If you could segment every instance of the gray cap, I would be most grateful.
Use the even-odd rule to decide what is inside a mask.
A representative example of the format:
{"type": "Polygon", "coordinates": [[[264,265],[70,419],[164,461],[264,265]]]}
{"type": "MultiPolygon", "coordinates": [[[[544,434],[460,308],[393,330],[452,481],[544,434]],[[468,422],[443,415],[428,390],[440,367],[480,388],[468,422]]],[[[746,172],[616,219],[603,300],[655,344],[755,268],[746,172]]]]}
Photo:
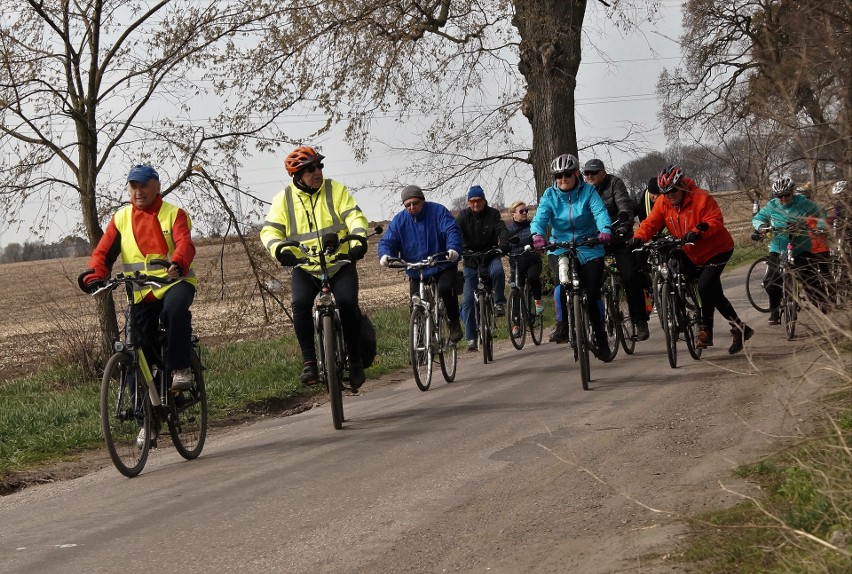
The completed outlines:
{"type": "Polygon", "coordinates": [[[587,161],[583,168],[583,172],[590,171],[601,171],[605,169],[604,164],[600,159],[595,158],[587,161]]]}
{"type": "Polygon", "coordinates": [[[425,201],[425,197],[422,190],[419,186],[413,185],[409,185],[404,187],[401,193],[401,202],[403,203],[409,199],[414,198],[418,198],[425,201]]]}

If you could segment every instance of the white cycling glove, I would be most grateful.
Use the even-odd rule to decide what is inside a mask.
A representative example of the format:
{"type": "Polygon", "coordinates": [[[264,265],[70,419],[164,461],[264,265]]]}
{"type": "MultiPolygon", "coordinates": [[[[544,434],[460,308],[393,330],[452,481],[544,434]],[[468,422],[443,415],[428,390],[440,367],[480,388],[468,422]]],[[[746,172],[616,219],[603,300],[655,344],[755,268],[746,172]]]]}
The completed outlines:
{"type": "Polygon", "coordinates": [[[457,261],[459,257],[459,253],[453,249],[449,249],[448,252],[448,259],[453,262],[457,261]]]}
{"type": "Polygon", "coordinates": [[[384,255],[380,258],[379,262],[381,266],[386,267],[389,265],[389,259],[390,259],[388,255],[384,255]]]}

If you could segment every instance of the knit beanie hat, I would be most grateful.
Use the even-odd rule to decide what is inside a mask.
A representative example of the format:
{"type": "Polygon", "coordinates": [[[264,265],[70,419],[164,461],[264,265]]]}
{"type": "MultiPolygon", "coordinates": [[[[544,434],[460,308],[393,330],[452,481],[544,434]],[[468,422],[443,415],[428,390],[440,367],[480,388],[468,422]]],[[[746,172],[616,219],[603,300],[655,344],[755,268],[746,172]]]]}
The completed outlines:
{"type": "Polygon", "coordinates": [[[468,201],[472,199],[478,198],[485,199],[485,194],[483,189],[478,185],[473,185],[469,190],[467,197],[468,201]]]}
{"type": "Polygon", "coordinates": [[[417,198],[425,201],[425,197],[421,188],[415,185],[409,185],[404,187],[401,193],[401,203],[405,203],[408,199],[417,198]]]}

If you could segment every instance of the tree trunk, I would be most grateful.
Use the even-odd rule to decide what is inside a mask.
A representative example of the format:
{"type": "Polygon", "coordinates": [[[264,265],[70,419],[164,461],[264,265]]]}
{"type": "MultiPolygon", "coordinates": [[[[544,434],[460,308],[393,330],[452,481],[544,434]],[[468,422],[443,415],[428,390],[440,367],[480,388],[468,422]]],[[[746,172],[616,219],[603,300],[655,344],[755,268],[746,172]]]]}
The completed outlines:
{"type": "Polygon", "coordinates": [[[564,153],[578,154],[574,107],[574,92],[576,85],[576,76],[581,60],[581,30],[586,8],[586,0],[514,0],[515,12],[513,23],[521,36],[519,70],[527,82],[527,92],[521,109],[531,124],[533,141],[530,159],[534,171],[537,199],[552,182],[549,166],[553,158],[564,153]]]}
{"type": "MultiPolygon", "coordinates": [[[[101,227],[96,204],[96,178],[97,174],[96,159],[97,141],[96,130],[78,122],[78,138],[81,143],[78,154],[79,166],[77,176],[80,193],[80,202],[83,221],[90,244],[95,247],[105,232],[101,227]]],[[[118,327],[114,302],[112,296],[104,295],[98,297],[97,308],[99,323],[101,330],[101,347],[99,364],[104,364],[113,352],[113,344],[118,336],[118,327]]],[[[90,122],[95,125],[94,114],[91,114],[90,122]]]]}

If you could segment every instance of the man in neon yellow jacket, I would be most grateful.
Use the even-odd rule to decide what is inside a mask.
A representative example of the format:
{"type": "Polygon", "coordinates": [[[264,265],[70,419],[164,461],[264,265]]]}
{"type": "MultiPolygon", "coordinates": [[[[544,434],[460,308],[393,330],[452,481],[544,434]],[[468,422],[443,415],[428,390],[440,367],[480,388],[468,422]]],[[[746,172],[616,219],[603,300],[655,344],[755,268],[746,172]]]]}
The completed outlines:
{"type": "MultiPolygon", "coordinates": [[[[282,242],[295,241],[321,250],[325,235],[333,234],[339,238],[349,234],[367,236],[368,221],[344,184],[323,177],[323,156],[313,147],[299,146],[285,158],[285,167],[293,182],[275,196],[259,236],[266,249],[284,266],[293,267],[304,254],[295,248],[282,246],[282,242]]],[[[355,261],[363,258],[367,247],[353,242],[342,244],[338,253],[348,254],[350,261],[337,260],[328,267],[332,291],[339,309],[344,337],[349,354],[351,387],[356,391],[365,381],[364,368],[359,355],[359,330],[361,317],[358,302],[358,278],[355,261]]],[[[294,267],[291,279],[291,300],[294,327],[303,357],[303,370],[300,377],[301,385],[311,385],[319,382],[312,315],[313,302],[319,291],[321,271],[317,263],[294,267]]]]}
{"type": "Polygon", "coordinates": [[[192,386],[191,359],[191,313],[189,309],[198,285],[192,263],[196,252],[191,236],[191,222],[187,213],[173,204],[163,201],[158,172],[150,165],[136,165],[128,172],[127,181],[130,203],[115,213],[89,260],[87,269],[78,278],[79,286],[86,292],[96,291],[110,275],[114,263],[120,254],[124,272],[138,271],[169,280],[184,279],[158,287],[134,287],[134,303],[133,320],[144,335],[144,349],[148,357],[155,357],[157,352],[150,343],[155,341],[161,316],[166,332],[166,367],[172,371],[172,391],[187,390],[192,386]],[[170,262],[168,269],[152,263],[153,259],[170,262]]]}

